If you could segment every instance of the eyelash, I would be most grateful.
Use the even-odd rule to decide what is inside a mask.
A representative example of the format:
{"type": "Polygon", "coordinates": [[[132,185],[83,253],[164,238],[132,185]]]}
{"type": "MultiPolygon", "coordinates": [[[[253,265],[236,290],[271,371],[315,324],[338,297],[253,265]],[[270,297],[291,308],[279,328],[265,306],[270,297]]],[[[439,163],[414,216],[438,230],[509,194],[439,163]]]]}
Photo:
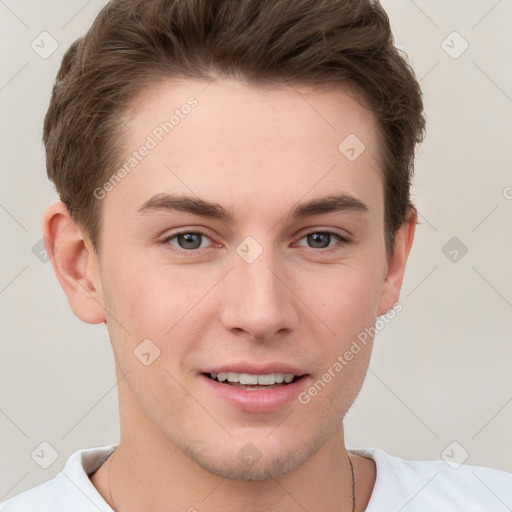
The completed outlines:
{"type": "MultiPolygon", "coordinates": [[[[340,248],[338,244],[345,245],[351,242],[350,240],[336,232],[328,230],[317,230],[308,232],[301,236],[297,241],[300,241],[312,234],[325,234],[333,236],[338,239],[338,243],[324,248],[317,248],[305,246],[305,248],[316,253],[328,253],[339,249],[340,248]]],[[[180,231],[182,232],[175,233],[162,240],[162,244],[166,246],[171,246],[170,241],[182,235],[189,234],[198,235],[209,239],[213,242],[212,238],[200,231],[180,231]]],[[[191,249],[183,249],[173,245],[171,250],[190,256],[196,254],[202,250],[200,249],[209,249],[211,246],[203,248],[191,249]]]]}

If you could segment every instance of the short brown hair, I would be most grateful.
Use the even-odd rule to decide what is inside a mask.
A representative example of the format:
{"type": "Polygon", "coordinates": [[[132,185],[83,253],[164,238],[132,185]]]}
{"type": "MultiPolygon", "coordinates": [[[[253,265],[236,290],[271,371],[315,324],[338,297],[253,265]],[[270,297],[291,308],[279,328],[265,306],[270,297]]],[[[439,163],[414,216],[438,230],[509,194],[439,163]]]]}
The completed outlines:
{"type": "Polygon", "coordinates": [[[396,233],[411,207],[410,192],[416,144],[423,140],[425,125],[421,89],[410,66],[396,47],[387,15],[377,0],[112,0],[102,10],[86,35],[75,42],[64,56],[53,91],[44,126],[48,176],[54,183],[61,199],[76,222],[84,228],[96,250],[99,242],[101,203],[92,192],[111,176],[121,157],[122,135],[120,116],[140,92],[156,82],[172,78],[190,78],[213,79],[217,76],[234,77],[261,86],[317,85],[338,86],[345,84],[355,86],[376,118],[379,135],[385,198],[385,235],[387,254],[391,254],[396,233]]]}

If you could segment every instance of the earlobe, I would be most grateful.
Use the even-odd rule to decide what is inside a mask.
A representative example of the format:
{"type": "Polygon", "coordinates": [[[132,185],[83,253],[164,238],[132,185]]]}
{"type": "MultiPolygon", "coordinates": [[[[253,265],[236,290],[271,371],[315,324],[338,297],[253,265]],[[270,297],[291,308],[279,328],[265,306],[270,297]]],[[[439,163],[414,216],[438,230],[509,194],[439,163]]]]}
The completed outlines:
{"type": "Polygon", "coordinates": [[[104,310],[98,257],[91,244],[71,217],[65,205],[61,201],[53,204],[46,210],[43,221],[43,233],[46,247],[56,275],[67,297],[74,314],[83,321],[92,324],[101,323],[106,321],[104,310]]]}
{"type": "Polygon", "coordinates": [[[388,263],[388,271],[382,287],[377,316],[386,314],[398,302],[407,260],[413,243],[417,218],[417,213],[415,209],[411,209],[408,213],[405,221],[400,227],[396,234],[393,251],[388,263]]]}

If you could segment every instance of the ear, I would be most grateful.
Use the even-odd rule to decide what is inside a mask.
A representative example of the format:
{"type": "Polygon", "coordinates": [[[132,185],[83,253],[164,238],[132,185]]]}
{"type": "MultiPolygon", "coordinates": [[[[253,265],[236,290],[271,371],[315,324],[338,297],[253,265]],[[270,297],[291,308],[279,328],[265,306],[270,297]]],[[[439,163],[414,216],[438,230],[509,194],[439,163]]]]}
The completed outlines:
{"type": "Polygon", "coordinates": [[[417,220],[417,211],[414,209],[410,209],[404,222],[400,227],[396,234],[393,248],[393,252],[388,262],[388,266],[387,274],[383,283],[377,315],[383,315],[391,309],[398,302],[407,260],[409,254],[411,249],[414,237],[417,220]]]}
{"type": "Polygon", "coordinates": [[[93,324],[105,322],[105,314],[103,304],[101,283],[98,257],[88,238],[84,236],[71,217],[65,205],[61,201],[49,206],[44,215],[43,224],[43,233],[46,251],[51,259],[54,271],[67,297],[74,314],[84,322],[93,324]]]}

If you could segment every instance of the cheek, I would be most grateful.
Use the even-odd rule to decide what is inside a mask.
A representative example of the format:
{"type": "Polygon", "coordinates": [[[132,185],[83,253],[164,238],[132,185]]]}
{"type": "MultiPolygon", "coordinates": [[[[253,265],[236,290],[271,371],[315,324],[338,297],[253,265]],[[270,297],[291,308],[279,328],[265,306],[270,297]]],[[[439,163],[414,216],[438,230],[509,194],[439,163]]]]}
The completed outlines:
{"type": "Polygon", "coordinates": [[[124,362],[124,369],[130,367],[139,369],[139,363],[133,356],[143,342],[152,347],[146,340],[150,340],[157,348],[158,357],[151,366],[157,367],[163,366],[173,372],[182,371],[188,362],[188,354],[195,352],[204,336],[204,330],[214,323],[218,308],[212,307],[208,292],[219,278],[215,275],[205,275],[199,280],[192,266],[175,268],[162,264],[139,266],[137,270],[129,273],[120,268],[110,274],[104,288],[109,298],[109,311],[114,319],[109,324],[109,332],[118,357],[124,362]]]}
{"type": "Polygon", "coordinates": [[[136,357],[138,347],[149,347],[153,357],[162,347],[162,334],[169,329],[170,318],[162,314],[162,299],[160,295],[163,290],[162,283],[159,290],[155,290],[155,277],[154,272],[140,270],[127,258],[117,260],[116,265],[105,264],[102,281],[105,304],[107,315],[107,324],[112,345],[117,359],[125,371],[131,368],[139,371],[143,365],[136,357]]]}
{"type": "Polygon", "coordinates": [[[363,329],[374,323],[376,318],[381,285],[379,273],[375,267],[360,265],[362,266],[347,266],[343,268],[335,269],[316,279],[316,286],[309,291],[310,303],[320,305],[320,314],[333,325],[333,330],[344,337],[349,333],[354,334],[353,330],[363,329]]]}
{"type": "Polygon", "coordinates": [[[139,264],[135,261],[124,260],[108,273],[104,289],[111,305],[111,312],[119,317],[118,321],[123,323],[129,331],[148,337],[161,338],[173,325],[177,318],[186,313],[186,308],[194,296],[194,290],[182,275],[168,267],[152,263],[139,264]]]}
{"type": "MultiPolygon", "coordinates": [[[[320,402],[328,401],[339,411],[348,407],[356,397],[366,374],[371,354],[372,343],[371,328],[376,322],[380,284],[377,270],[369,265],[347,265],[346,267],[336,269],[317,280],[314,293],[309,295],[308,302],[318,306],[317,315],[321,322],[316,324],[326,335],[311,334],[318,340],[317,351],[318,363],[316,379],[329,382],[327,391],[320,402]],[[323,326],[328,326],[328,330],[323,326]]],[[[323,383],[319,383],[320,389],[323,383]]]]}

